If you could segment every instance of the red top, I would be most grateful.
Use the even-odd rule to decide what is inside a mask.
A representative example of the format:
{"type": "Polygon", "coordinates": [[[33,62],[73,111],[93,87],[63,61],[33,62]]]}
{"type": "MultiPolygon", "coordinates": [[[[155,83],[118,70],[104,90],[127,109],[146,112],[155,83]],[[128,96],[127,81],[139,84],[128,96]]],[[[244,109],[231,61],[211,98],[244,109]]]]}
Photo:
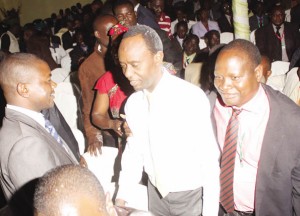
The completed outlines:
{"type": "Polygon", "coordinates": [[[114,81],[112,73],[108,71],[102,75],[98,80],[95,87],[99,94],[108,94],[109,98],[109,107],[113,117],[115,118],[119,118],[119,111],[123,102],[127,97],[125,94],[114,81]]]}

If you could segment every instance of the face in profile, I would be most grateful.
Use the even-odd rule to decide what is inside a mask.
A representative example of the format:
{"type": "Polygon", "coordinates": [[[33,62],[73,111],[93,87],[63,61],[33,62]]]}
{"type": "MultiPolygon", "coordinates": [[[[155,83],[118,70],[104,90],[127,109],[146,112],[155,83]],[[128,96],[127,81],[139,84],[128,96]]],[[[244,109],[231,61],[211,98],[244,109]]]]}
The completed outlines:
{"type": "Polygon", "coordinates": [[[238,50],[227,50],[220,53],[217,59],[215,69],[215,75],[214,84],[217,90],[222,98],[223,102],[228,106],[234,106],[241,107],[251,99],[253,98],[257,91],[259,87],[259,83],[261,76],[262,72],[260,67],[253,68],[247,60],[248,56],[244,53],[238,52],[238,50]]]}
{"type": "Polygon", "coordinates": [[[161,51],[155,54],[151,53],[148,49],[145,42],[141,35],[137,35],[135,36],[123,39],[120,45],[118,53],[119,57],[119,61],[122,68],[123,73],[129,81],[131,86],[137,91],[145,89],[151,92],[155,87],[160,77],[161,73],[159,68],[162,62],[163,55],[161,51]]]}
{"type": "Polygon", "coordinates": [[[29,70],[31,71],[31,78],[29,84],[28,82],[26,86],[28,89],[28,100],[30,100],[31,108],[31,109],[36,111],[39,112],[44,109],[48,109],[54,105],[54,88],[56,87],[56,83],[51,80],[51,72],[49,67],[46,62],[40,61],[35,61],[34,64],[29,70]]]}

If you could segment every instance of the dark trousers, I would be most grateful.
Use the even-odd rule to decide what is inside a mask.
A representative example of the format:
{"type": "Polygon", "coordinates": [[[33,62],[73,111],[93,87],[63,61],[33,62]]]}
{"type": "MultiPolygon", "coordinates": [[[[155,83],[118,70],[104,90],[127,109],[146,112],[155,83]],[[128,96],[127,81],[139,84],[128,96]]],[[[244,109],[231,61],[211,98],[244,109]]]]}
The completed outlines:
{"type": "Polygon", "coordinates": [[[167,196],[163,198],[158,191],[156,187],[155,188],[149,180],[148,183],[148,189],[149,211],[158,216],[202,216],[202,195],[203,191],[202,187],[194,190],[178,192],[170,192],[167,196]]]}

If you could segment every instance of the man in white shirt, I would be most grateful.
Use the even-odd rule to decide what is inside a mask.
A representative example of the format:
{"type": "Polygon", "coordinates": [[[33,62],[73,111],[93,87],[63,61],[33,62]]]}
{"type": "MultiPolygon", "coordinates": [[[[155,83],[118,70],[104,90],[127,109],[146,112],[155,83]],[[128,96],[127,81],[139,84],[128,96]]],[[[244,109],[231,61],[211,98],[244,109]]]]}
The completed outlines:
{"type": "Polygon", "coordinates": [[[210,119],[210,108],[208,100],[201,89],[181,79],[171,75],[162,67],[163,57],[163,49],[161,40],[155,31],[147,26],[139,25],[130,28],[123,38],[119,50],[119,60],[124,74],[136,91],[129,97],[125,107],[126,119],[132,134],[127,140],[128,141],[122,156],[122,169],[119,182],[119,189],[116,202],[117,205],[126,205],[127,198],[141,179],[143,168],[148,175],[148,190],[149,210],[156,215],[217,215],[219,195],[219,154],[210,119]]]}

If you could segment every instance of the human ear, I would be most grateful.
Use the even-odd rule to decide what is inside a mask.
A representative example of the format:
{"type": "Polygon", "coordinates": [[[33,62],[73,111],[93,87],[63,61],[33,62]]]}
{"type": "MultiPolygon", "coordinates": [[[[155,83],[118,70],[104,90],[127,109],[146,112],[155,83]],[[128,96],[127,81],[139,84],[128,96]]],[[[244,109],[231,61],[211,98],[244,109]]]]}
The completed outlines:
{"type": "Polygon", "coordinates": [[[17,86],[17,91],[20,96],[27,98],[29,97],[29,91],[28,84],[24,83],[18,83],[17,86]]]}
{"type": "Polygon", "coordinates": [[[94,31],[94,35],[96,38],[100,38],[100,35],[98,31],[94,31]]]}
{"type": "Polygon", "coordinates": [[[163,62],[163,58],[164,56],[163,51],[159,51],[155,54],[154,59],[156,63],[162,63],[163,62]]]}
{"type": "Polygon", "coordinates": [[[261,82],[260,81],[263,75],[263,67],[260,63],[254,70],[255,75],[257,82],[261,82]]]}

